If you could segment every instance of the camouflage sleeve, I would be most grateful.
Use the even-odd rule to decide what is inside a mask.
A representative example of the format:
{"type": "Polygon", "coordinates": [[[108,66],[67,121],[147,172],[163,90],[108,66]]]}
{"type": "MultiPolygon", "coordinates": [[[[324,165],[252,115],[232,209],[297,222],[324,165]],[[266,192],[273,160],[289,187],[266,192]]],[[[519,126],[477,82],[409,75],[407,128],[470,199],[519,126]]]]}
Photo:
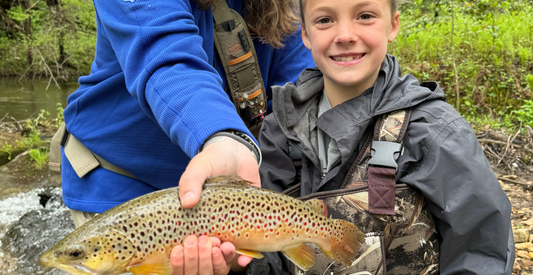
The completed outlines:
{"type": "Polygon", "coordinates": [[[425,195],[430,210],[434,216],[437,229],[441,237],[440,266],[440,274],[481,274],[486,275],[495,274],[511,274],[514,257],[514,243],[512,234],[510,217],[511,207],[509,200],[499,184],[470,125],[449,106],[431,104],[424,109],[432,111],[414,111],[404,142],[406,151],[399,161],[399,181],[415,187],[425,195]]]}
{"type": "Polygon", "coordinates": [[[282,192],[295,182],[298,179],[297,174],[297,170],[288,154],[288,141],[279,127],[273,114],[267,116],[263,122],[261,130],[258,137],[258,141],[261,151],[263,159],[260,169],[261,184],[263,189],[264,188],[279,192],[282,192]]]}

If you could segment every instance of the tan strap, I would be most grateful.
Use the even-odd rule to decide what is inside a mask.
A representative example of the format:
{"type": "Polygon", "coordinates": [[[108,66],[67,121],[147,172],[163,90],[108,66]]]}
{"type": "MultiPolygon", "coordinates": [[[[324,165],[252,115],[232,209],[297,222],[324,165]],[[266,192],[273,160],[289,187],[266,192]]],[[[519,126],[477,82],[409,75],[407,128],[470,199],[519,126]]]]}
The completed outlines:
{"type": "Polygon", "coordinates": [[[48,165],[50,170],[56,172],[60,172],[61,158],[61,140],[66,130],[66,128],[65,123],[63,123],[53,137],[50,144],[49,161],[48,165]]]}
{"type": "Polygon", "coordinates": [[[64,146],[64,152],[66,156],[77,175],[81,178],[90,172],[99,167],[103,168],[122,175],[135,179],[138,179],[128,171],[112,164],[108,162],[91,151],[66,130],[66,125],[63,123],[54,136],[51,141],[49,159],[50,157],[49,169],[53,171],[60,172],[61,160],[61,146],[64,146]]]}
{"type": "Polygon", "coordinates": [[[122,175],[135,179],[138,179],[132,174],[126,170],[110,163],[105,160],[91,151],[86,147],[78,140],[70,133],[64,150],[65,154],[71,165],[74,169],[77,175],[81,178],[91,171],[95,169],[100,166],[103,168],[122,175]]]}
{"type": "Polygon", "coordinates": [[[122,175],[125,176],[135,179],[137,179],[135,176],[125,169],[121,168],[110,163],[105,160],[99,156],[94,153],[92,153],[96,159],[97,159],[100,164],[101,167],[103,168],[122,175]]]}
{"type": "Polygon", "coordinates": [[[69,134],[64,147],[64,152],[71,165],[75,171],[77,175],[81,178],[91,171],[100,166],[100,164],[89,149],[87,148],[73,136],[74,135],[69,134]]]}

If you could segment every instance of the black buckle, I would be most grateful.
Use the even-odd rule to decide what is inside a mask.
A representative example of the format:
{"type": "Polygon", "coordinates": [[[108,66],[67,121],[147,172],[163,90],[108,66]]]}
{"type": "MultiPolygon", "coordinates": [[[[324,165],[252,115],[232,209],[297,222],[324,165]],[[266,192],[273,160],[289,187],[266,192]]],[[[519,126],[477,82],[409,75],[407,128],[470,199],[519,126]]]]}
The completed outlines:
{"type": "Polygon", "coordinates": [[[64,129],[62,133],[61,134],[60,141],[60,145],[64,147],[67,142],[69,135],[69,133],[66,128],[66,125],[64,125],[63,129],[64,129]]]}
{"type": "Polygon", "coordinates": [[[225,32],[230,32],[235,29],[236,25],[234,20],[232,19],[229,20],[224,22],[223,22],[220,24],[222,28],[225,32]]]}
{"type": "Polygon", "coordinates": [[[368,166],[379,166],[397,169],[398,165],[397,165],[396,161],[401,154],[403,148],[403,144],[394,142],[380,141],[372,140],[371,151],[372,158],[368,162],[368,166]]]}

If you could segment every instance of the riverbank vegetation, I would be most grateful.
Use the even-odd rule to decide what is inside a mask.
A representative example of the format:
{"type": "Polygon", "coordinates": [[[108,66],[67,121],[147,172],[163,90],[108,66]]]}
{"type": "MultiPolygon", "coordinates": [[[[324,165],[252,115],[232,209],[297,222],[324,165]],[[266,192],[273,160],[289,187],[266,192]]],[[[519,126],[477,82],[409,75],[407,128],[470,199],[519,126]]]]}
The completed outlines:
{"type": "MultiPolygon", "coordinates": [[[[413,74],[422,81],[432,80],[438,82],[446,93],[448,101],[477,128],[488,125],[494,129],[502,128],[516,130],[525,129],[525,125],[533,126],[533,0],[411,0],[401,6],[401,30],[395,42],[390,45],[389,52],[398,57],[405,73],[413,74]]],[[[0,0],[0,74],[31,78],[36,75],[48,77],[55,81],[89,73],[94,53],[96,26],[92,1],[74,0],[0,0]]]]}
{"type": "Polygon", "coordinates": [[[62,113],[63,109],[62,105],[58,103],[56,107],[58,112],[55,118],[48,112],[42,109],[37,116],[21,121],[2,121],[6,118],[0,119],[0,166],[5,164],[22,155],[28,154],[33,164],[38,169],[44,168],[48,163],[48,156],[52,135],[56,132],[63,122],[63,117],[62,113]]]}
{"type": "Polygon", "coordinates": [[[96,21],[94,15],[94,9],[92,1],[74,0],[0,0],[0,57],[0,75],[25,77],[46,76],[55,81],[66,80],[70,77],[88,74],[95,53],[96,31],[96,21]]]}
{"type": "Polygon", "coordinates": [[[493,129],[506,128],[518,128],[526,125],[533,126],[533,103],[532,99],[533,81],[533,1],[510,1],[488,0],[462,1],[430,1],[416,0],[412,3],[403,5],[402,10],[400,34],[390,49],[392,54],[398,57],[406,73],[413,74],[422,81],[435,80],[442,86],[446,93],[448,102],[454,106],[467,120],[479,127],[490,125],[493,129]]]}

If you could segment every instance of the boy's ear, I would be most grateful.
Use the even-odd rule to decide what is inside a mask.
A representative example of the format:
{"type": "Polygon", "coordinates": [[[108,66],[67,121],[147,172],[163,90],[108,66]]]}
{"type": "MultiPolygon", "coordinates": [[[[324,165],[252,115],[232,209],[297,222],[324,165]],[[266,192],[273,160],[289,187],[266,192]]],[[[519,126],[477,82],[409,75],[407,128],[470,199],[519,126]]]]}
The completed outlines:
{"type": "Polygon", "coordinates": [[[391,26],[391,30],[388,41],[389,43],[394,41],[399,31],[399,20],[400,12],[398,11],[396,11],[393,18],[392,19],[391,26]]]}
{"type": "Polygon", "coordinates": [[[304,46],[310,50],[311,50],[311,43],[307,33],[305,29],[305,26],[302,26],[302,32],[301,30],[302,39],[304,46]]]}

